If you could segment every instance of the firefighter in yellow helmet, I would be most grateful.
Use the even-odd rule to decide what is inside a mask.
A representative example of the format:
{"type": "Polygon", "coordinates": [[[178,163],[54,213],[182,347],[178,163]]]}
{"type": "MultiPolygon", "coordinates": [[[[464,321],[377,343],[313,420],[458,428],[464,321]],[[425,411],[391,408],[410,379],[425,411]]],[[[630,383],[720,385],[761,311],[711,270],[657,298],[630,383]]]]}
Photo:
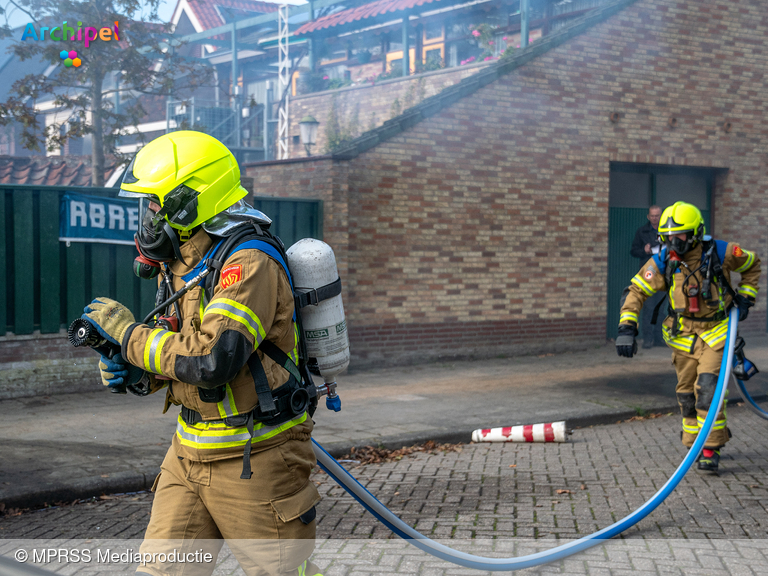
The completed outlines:
{"type": "MultiPolygon", "coordinates": [[[[682,415],[682,443],[690,448],[694,442],[707,414],[715,391],[727,333],[727,311],[734,305],[740,309],[740,320],[744,320],[756,299],[760,274],[760,261],[755,253],[743,249],[737,244],[706,237],[703,219],[697,207],[684,202],[677,202],[662,212],[659,228],[660,238],[664,245],[659,254],[652,256],[632,279],[623,296],[616,348],[620,356],[632,357],[637,349],[635,339],[639,314],[645,300],[661,290],[668,292],[668,314],[663,323],[663,338],[672,351],[672,358],[678,377],[676,392],[682,415]],[[731,275],[734,271],[742,276],[738,285],[732,288],[731,275]]],[[[720,449],[730,438],[724,406],[717,418],[698,461],[698,470],[717,474],[720,457],[720,449]]]]}
{"type": "Polygon", "coordinates": [[[178,573],[179,565],[168,560],[170,553],[210,553],[213,560],[185,563],[184,574],[211,575],[221,543],[226,539],[247,576],[285,575],[312,576],[321,573],[308,559],[315,545],[315,507],[320,497],[309,475],[316,462],[310,440],[313,423],[298,391],[300,375],[291,365],[297,362],[299,344],[289,272],[280,252],[266,240],[270,220],[241,201],[247,192],[240,184],[240,172],[233,154],[215,138],[195,131],[179,131],[159,137],[140,150],[126,171],[119,195],[139,199],[139,224],[135,239],[140,254],[134,270],[145,279],[159,274],[158,300],[164,301],[212,264],[216,283],[201,282],[167,307],[167,317],[148,324],[137,323],[125,305],[99,297],[87,307],[85,316],[104,336],[121,347],[121,353],[111,359],[101,358],[102,378],[108,386],[125,385],[138,395],[166,390],[165,409],[180,405],[174,437],[153,488],[155,499],[141,553],[166,553],[139,567],[138,572],[156,576],[178,573]],[[218,262],[221,247],[244,227],[257,236],[231,245],[218,262]]]}

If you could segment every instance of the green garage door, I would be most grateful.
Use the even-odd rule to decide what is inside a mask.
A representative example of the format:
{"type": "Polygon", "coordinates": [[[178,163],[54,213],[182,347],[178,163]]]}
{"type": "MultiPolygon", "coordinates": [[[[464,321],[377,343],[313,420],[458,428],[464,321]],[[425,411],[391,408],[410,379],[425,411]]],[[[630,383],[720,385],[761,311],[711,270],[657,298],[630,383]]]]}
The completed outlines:
{"type": "Polygon", "coordinates": [[[646,216],[651,205],[659,205],[662,209],[678,201],[690,202],[700,208],[708,231],[710,230],[710,202],[715,170],[643,164],[612,163],[610,174],[608,277],[607,290],[607,338],[616,338],[619,315],[619,305],[622,292],[645,261],[630,256],[630,249],[636,230],[647,222],[646,216]]]}

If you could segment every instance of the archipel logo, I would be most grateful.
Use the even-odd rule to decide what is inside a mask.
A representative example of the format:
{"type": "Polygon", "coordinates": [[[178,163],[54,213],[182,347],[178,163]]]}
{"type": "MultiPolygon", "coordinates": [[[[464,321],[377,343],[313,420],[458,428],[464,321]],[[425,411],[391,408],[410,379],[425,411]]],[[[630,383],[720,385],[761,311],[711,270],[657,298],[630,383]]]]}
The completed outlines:
{"type": "Polygon", "coordinates": [[[41,41],[46,40],[46,32],[48,32],[48,39],[54,41],[83,41],[85,49],[89,47],[90,43],[98,39],[102,41],[109,41],[113,39],[119,41],[119,26],[117,21],[114,22],[114,27],[103,27],[99,29],[89,26],[82,28],[82,22],[78,22],[76,28],[67,25],[67,21],[64,21],[61,27],[50,27],[41,26],[38,33],[32,22],[27,24],[20,40],[24,41],[28,38],[41,41]]]}
{"type": "Polygon", "coordinates": [[[65,67],[79,67],[82,63],[81,59],[78,57],[77,52],[73,50],[68,52],[65,50],[60,51],[60,57],[64,62],[65,67]]]}

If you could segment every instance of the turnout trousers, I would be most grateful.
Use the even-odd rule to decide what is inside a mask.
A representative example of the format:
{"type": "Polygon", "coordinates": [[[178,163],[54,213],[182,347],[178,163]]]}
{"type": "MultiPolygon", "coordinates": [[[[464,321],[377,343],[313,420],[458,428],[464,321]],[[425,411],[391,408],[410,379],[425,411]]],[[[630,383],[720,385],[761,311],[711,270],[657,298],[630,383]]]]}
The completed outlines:
{"type": "Polygon", "coordinates": [[[155,555],[147,563],[138,567],[137,572],[160,576],[209,576],[215,568],[218,553],[225,540],[247,576],[320,576],[320,570],[308,559],[315,546],[314,506],[320,499],[314,484],[309,479],[314,457],[310,441],[292,439],[284,443],[251,455],[252,479],[240,479],[243,465],[242,456],[209,462],[195,462],[177,456],[175,440],[167,453],[153,488],[155,494],[150,521],[140,553],[155,555]],[[197,561],[181,562],[170,556],[175,551],[186,554],[186,558],[197,552],[197,561]],[[206,553],[211,554],[212,561],[198,561],[206,553]]]}
{"type": "MultiPolygon", "coordinates": [[[[699,338],[696,338],[692,352],[687,353],[673,348],[672,359],[678,378],[676,394],[682,417],[682,442],[687,448],[692,446],[704,422],[714,396],[724,350],[715,351],[699,338]]],[[[717,448],[724,445],[728,440],[730,435],[727,427],[725,403],[718,414],[712,431],[705,444],[705,448],[717,448]]]]}

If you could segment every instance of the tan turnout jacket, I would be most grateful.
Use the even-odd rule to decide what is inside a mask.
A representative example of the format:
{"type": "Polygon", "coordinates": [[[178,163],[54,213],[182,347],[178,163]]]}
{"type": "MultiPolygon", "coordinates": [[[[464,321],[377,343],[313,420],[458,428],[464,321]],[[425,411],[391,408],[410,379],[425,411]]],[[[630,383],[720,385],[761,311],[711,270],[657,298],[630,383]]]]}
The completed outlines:
{"type": "MultiPolygon", "coordinates": [[[[679,315],[676,328],[672,316],[667,316],[663,324],[664,339],[671,348],[690,353],[698,337],[715,350],[723,349],[727,331],[727,319],[723,315],[730,307],[732,298],[720,284],[713,281],[712,290],[713,298],[706,302],[701,296],[693,297],[691,292],[700,291],[705,271],[697,271],[685,282],[686,278],[702,264],[702,244],[699,243],[683,257],[672,277],[672,281],[668,289],[669,306],[679,315]],[[699,312],[691,311],[692,305],[698,305],[699,312]]],[[[659,270],[654,258],[650,258],[632,279],[621,308],[620,323],[637,326],[640,311],[646,299],[659,291],[667,289],[664,273],[659,270]]],[[[742,249],[735,243],[728,243],[722,263],[723,274],[733,288],[741,295],[756,298],[761,270],[760,261],[756,254],[742,249]],[[731,276],[734,272],[742,275],[737,287],[733,285],[731,276]]],[[[667,260],[667,266],[673,266],[673,261],[667,260]]]]}
{"type": "MultiPolygon", "coordinates": [[[[133,325],[123,340],[123,353],[126,360],[152,374],[171,378],[164,381],[151,377],[154,390],[168,384],[166,406],[181,404],[201,414],[204,422],[188,425],[179,414],[174,442],[180,455],[195,461],[209,461],[241,456],[250,433],[244,425],[231,425],[224,419],[252,412],[258,402],[254,382],[246,361],[263,339],[271,341],[296,361],[298,343],[292,291],[282,266],[260,250],[245,248],[232,253],[223,265],[220,278],[206,306],[203,299],[203,288],[199,286],[192,289],[179,300],[181,320],[179,333],[140,324],[133,325]],[[211,388],[225,386],[223,400],[214,403],[201,400],[199,388],[211,388]]],[[[313,420],[305,413],[274,428],[254,421],[253,453],[264,450],[293,438],[309,439],[313,420]]],[[[211,237],[201,229],[180,248],[188,267],[177,260],[171,264],[174,291],[186,284],[182,276],[189,275],[213,245],[211,237]]],[[[288,380],[288,372],[257,350],[271,389],[277,388],[288,380]]]]}

